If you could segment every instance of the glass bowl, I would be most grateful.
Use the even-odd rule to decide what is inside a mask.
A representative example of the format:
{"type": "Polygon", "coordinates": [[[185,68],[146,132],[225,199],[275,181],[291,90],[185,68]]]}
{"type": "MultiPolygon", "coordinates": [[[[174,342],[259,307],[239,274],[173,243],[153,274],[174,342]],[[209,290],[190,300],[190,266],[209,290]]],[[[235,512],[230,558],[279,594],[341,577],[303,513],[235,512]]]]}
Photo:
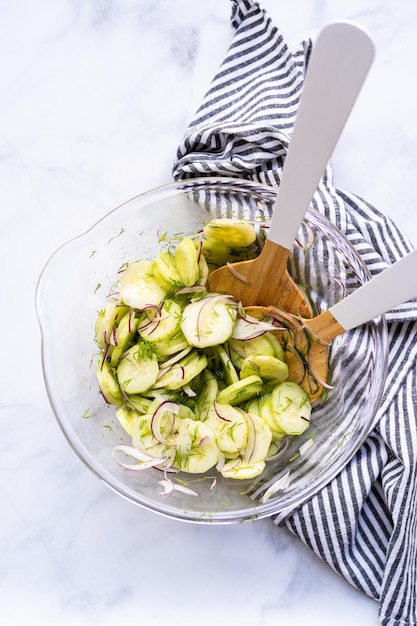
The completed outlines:
{"type": "MultiPolygon", "coordinates": [[[[85,233],[57,250],[44,268],[37,287],[36,304],[42,335],[42,358],[45,382],[50,401],[59,424],[73,450],[91,471],[115,492],[136,504],[163,515],[185,521],[205,523],[232,523],[285,513],[300,505],[316,493],[343,469],[364,441],[374,424],[386,376],[387,342],[385,319],[381,316],[358,329],[347,332],[334,340],[329,349],[329,381],[332,387],[313,409],[311,425],[303,435],[288,439],[285,450],[268,463],[264,472],[253,480],[224,479],[214,469],[209,476],[185,474],[174,478],[194,491],[193,495],[175,490],[167,496],[161,486],[162,472],[155,468],[134,472],[121,468],[115,461],[111,451],[115,445],[131,442],[115,415],[116,408],[106,404],[98,388],[95,371],[97,352],[94,330],[97,313],[106,305],[106,299],[117,280],[118,270],[126,263],[142,258],[154,258],[160,247],[161,232],[169,235],[196,233],[210,218],[235,216],[264,223],[269,219],[276,195],[275,189],[249,181],[221,178],[200,178],[166,185],[133,198],[111,212],[85,233]],[[305,445],[310,438],[315,445],[305,445]]],[[[289,262],[289,270],[295,281],[306,289],[315,313],[321,312],[370,278],[365,264],[341,233],[326,219],[314,210],[309,210],[297,237],[289,262]]]]}

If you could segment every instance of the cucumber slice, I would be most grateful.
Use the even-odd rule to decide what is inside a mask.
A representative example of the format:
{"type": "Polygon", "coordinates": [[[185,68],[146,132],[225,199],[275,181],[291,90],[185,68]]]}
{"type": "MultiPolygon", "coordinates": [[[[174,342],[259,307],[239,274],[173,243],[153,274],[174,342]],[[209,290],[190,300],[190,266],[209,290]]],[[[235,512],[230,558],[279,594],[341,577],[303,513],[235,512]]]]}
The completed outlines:
{"type": "Polygon", "coordinates": [[[199,348],[204,348],[225,343],[230,337],[232,333],[237,314],[236,309],[236,303],[226,296],[211,295],[192,302],[186,306],[182,314],[181,329],[189,344],[199,348]]]}
{"type": "Polygon", "coordinates": [[[201,421],[184,418],[179,425],[178,434],[176,438],[176,452],[173,467],[191,473],[204,473],[218,464],[220,454],[219,450],[215,442],[212,431],[204,424],[201,421]]]}
{"type": "Polygon", "coordinates": [[[119,422],[125,431],[129,436],[132,436],[133,428],[135,420],[141,417],[141,414],[127,407],[123,407],[116,411],[116,416],[119,422]]]}
{"type": "Polygon", "coordinates": [[[129,343],[133,338],[137,329],[139,320],[135,316],[131,309],[128,312],[124,314],[120,321],[114,329],[110,337],[110,343],[116,347],[125,350],[129,343]]]}
{"type": "Polygon", "coordinates": [[[183,284],[188,287],[195,285],[199,281],[200,273],[198,251],[193,240],[189,237],[185,237],[177,245],[175,253],[175,266],[183,284]]]}
{"type": "Polygon", "coordinates": [[[117,326],[116,326],[111,334],[110,341],[112,345],[111,350],[109,353],[109,359],[112,366],[116,368],[126,349],[133,343],[138,324],[138,320],[133,313],[133,309],[129,309],[129,312],[124,315],[117,326]]]}
{"type": "Polygon", "coordinates": [[[225,244],[231,248],[239,248],[251,245],[256,239],[256,233],[252,225],[246,221],[233,218],[219,218],[212,220],[205,225],[204,230],[204,234],[207,240],[220,243],[225,244]]]}
{"type": "Polygon", "coordinates": [[[207,357],[203,354],[199,354],[197,350],[193,350],[185,357],[170,367],[161,369],[156,380],[153,385],[153,389],[177,390],[188,384],[207,367],[207,357]]]}
{"type": "Polygon", "coordinates": [[[265,381],[271,381],[284,382],[288,377],[288,367],[286,363],[273,356],[269,356],[254,354],[243,359],[240,377],[242,379],[252,375],[258,375],[265,381]]]}
{"type": "Polygon", "coordinates": [[[210,408],[207,419],[204,423],[211,429],[214,435],[217,446],[226,458],[233,458],[244,450],[246,446],[248,438],[248,424],[243,412],[230,405],[214,402],[210,408]]]}
{"type": "Polygon", "coordinates": [[[205,285],[207,281],[209,273],[209,269],[208,264],[204,256],[204,254],[201,254],[200,257],[198,264],[199,270],[199,275],[197,283],[199,285],[205,285]]]}
{"type": "Polygon", "coordinates": [[[153,386],[159,374],[159,367],[156,355],[150,349],[149,344],[140,342],[128,349],[124,354],[117,367],[117,376],[119,384],[125,393],[130,394],[139,394],[143,393],[153,386]]]}
{"type": "Polygon", "coordinates": [[[135,409],[135,411],[141,414],[145,414],[149,412],[152,401],[148,398],[135,394],[125,395],[126,402],[131,408],[135,409]]]}
{"type": "Polygon", "coordinates": [[[191,346],[187,345],[187,347],[171,356],[169,358],[165,358],[159,359],[160,368],[166,368],[170,367],[176,363],[181,360],[192,351],[195,349],[191,346]]]}
{"type": "Polygon", "coordinates": [[[230,340],[226,345],[232,362],[235,367],[239,370],[241,369],[244,358],[236,352],[230,344],[230,340]]]}
{"type": "Polygon", "coordinates": [[[264,337],[268,339],[272,345],[273,346],[274,352],[275,357],[282,361],[285,361],[285,352],[280,342],[276,336],[275,336],[274,332],[268,331],[265,335],[264,337]]]}
{"type": "Polygon", "coordinates": [[[273,437],[273,441],[278,441],[282,439],[286,434],[283,430],[278,427],[274,417],[271,400],[272,392],[269,392],[262,395],[259,399],[258,410],[256,411],[252,411],[252,408],[245,407],[247,411],[254,412],[260,416],[270,429],[273,437]]]}
{"type": "Polygon", "coordinates": [[[231,253],[231,248],[224,244],[214,241],[203,239],[202,244],[202,253],[208,265],[217,266],[221,266],[226,264],[231,253]]]}
{"type": "Polygon", "coordinates": [[[216,376],[209,370],[205,369],[202,373],[202,386],[201,386],[196,400],[195,409],[199,420],[204,422],[207,419],[211,406],[216,399],[218,392],[218,384],[216,376]]]}
{"type": "Polygon", "coordinates": [[[243,408],[246,412],[250,413],[254,413],[258,415],[260,415],[260,402],[261,398],[265,394],[262,394],[262,396],[258,396],[251,399],[246,402],[243,408]]]}
{"type": "Polygon", "coordinates": [[[153,262],[146,260],[139,260],[129,265],[121,275],[118,281],[120,297],[124,303],[134,308],[141,310],[150,305],[160,305],[166,294],[166,290],[158,283],[153,274],[153,262]]]}
{"type": "Polygon", "coordinates": [[[150,342],[158,343],[167,341],[180,330],[180,325],[182,309],[180,305],[173,300],[167,299],[163,302],[160,312],[150,309],[146,311],[146,316],[138,323],[138,331],[143,340],[150,342]]]}
{"type": "MultiPolygon", "coordinates": [[[[135,448],[144,450],[148,453],[156,457],[169,457],[165,464],[170,465],[175,457],[175,447],[162,443],[155,438],[152,431],[152,419],[153,413],[148,413],[150,414],[141,415],[132,422],[132,444],[135,448]]],[[[168,435],[169,433],[164,428],[163,424],[161,430],[162,434],[168,435]]],[[[167,428],[169,428],[170,433],[171,431],[172,424],[167,424],[167,428]]]]}
{"type": "Polygon", "coordinates": [[[310,426],[311,404],[307,392],[294,382],[286,381],[277,386],[271,393],[270,402],[270,407],[272,411],[272,417],[278,429],[289,435],[297,435],[302,433],[310,426]]]}
{"type": "Polygon", "coordinates": [[[186,339],[181,330],[179,330],[167,340],[158,342],[154,344],[155,352],[156,356],[161,360],[165,357],[171,356],[181,351],[186,349],[189,345],[186,339]]]}
{"type": "Polygon", "coordinates": [[[239,480],[251,479],[261,474],[264,470],[266,465],[264,461],[259,461],[250,465],[246,464],[242,461],[231,460],[222,467],[221,473],[224,478],[241,479],[239,480]]]}
{"type": "Polygon", "coordinates": [[[118,382],[112,370],[107,362],[103,359],[101,359],[98,364],[96,375],[99,387],[103,396],[107,403],[116,406],[122,406],[124,403],[124,399],[118,382]]]}
{"type": "Polygon", "coordinates": [[[128,308],[119,301],[110,301],[104,309],[99,312],[95,324],[95,335],[97,344],[100,349],[104,350],[110,341],[114,328],[123,317],[129,310],[128,308]]]}
{"type": "Polygon", "coordinates": [[[263,386],[263,381],[259,376],[255,375],[246,378],[226,387],[218,393],[217,400],[220,404],[228,404],[235,406],[243,403],[247,401],[251,398],[261,393],[263,386]]]}
{"type": "Polygon", "coordinates": [[[241,340],[231,337],[228,342],[231,349],[239,356],[243,359],[254,354],[261,354],[267,356],[275,356],[274,348],[269,340],[264,334],[260,336],[252,339],[245,340],[241,340]]]}
{"type": "Polygon", "coordinates": [[[175,256],[171,252],[165,251],[160,251],[156,256],[153,266],[153,271],[154,277],[162,287],[168,291],[172,290],[173,287],[181,287],[183,284],[175,263],[175,256]]]}
{"type": "Polygon", "coordinates": [[[239,381],[239,377],[233,364],[230,358],[225,349],[221,344],[217,346],[213,346],[213,351],[221,364],[224,375],[224,379],[227,385],[230,385],[239,381]]]}
{"type": "Polygon", "coordinates": [[[261,461],[264,461],[268,454],[272,440],[272,433],[269,427],[260,416],[254,413],[246,413],[246,421],[250,424],[249,431],[253,436],[248,438],[248,444],[243,455],[245,461],[252,465],[261,461]]]}
{"type": "Polygon", "coordinates": [[[123,348],[111,346],[109,350],[107,358],[111,366],[111,367],[116,368],[125,351],[123,348]]]}

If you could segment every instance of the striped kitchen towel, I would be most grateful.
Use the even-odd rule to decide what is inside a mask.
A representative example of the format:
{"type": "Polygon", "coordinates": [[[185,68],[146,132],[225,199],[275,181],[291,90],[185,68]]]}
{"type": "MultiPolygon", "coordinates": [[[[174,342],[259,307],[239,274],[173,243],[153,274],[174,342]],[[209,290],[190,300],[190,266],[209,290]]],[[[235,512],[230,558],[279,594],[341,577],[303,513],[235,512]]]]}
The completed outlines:
{"type": "MultiPolygon", "coordinates": [[[[417,577],[417,304],[411,301],[388,313],[389,351],[388,377],[375,428],[346,468],[322,491],[298,509],[276,518],[276,524],[286,526],[337,572],[380,604],[380,623],[387,626],[416,624],[417,577]]],[[[230,48],[208,92],[190,125],[178,150],[173,171],[175,180],[207,175],[246,178],[279,187],[281,172],[303,84],[303,76],[312,46],[311,41],[306,41],[292,54],[281,34],[261,7],[251,0],[232,0],[232,22],[235,32],[230,48]]],[[[365,260],[373,275],[411,250],[411,246],[395,224],[363,199],[334,187],[331,169],[329,165],[314,198],[312,205],[338,226],[365,260]]]]}

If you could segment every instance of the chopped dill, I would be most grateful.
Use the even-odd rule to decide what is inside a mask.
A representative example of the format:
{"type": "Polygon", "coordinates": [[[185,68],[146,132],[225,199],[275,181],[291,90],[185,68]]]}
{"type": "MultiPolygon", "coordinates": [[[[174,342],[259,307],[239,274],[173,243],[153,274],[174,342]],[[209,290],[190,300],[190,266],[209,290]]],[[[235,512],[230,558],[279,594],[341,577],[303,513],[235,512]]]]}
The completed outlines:
{"type": "Polygon", "coordinates": [[[107,244],[108,244],[115,239],[121,236],[125,231],[125,229],[123,228],[121,228],[118,234],[115,235],[108,240],[107,244]]]}

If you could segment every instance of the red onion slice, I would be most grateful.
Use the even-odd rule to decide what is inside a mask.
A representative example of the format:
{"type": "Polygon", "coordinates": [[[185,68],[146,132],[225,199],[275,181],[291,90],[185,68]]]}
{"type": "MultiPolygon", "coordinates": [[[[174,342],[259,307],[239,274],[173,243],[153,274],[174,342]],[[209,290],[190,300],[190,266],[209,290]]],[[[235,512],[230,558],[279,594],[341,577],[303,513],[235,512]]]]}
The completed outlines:
{"type": "Polygon", "coordinates": [[[161,422],[163,417],[167,412],[171,423],[171,428],[169,433],[170,435],[174,427],[175,421],[175,417],[179,412],[179,404],[168,400],[166,400],[160,404],[153,414],[151,420],[151,430],[153,435],[156,440],[165,445],[171,445],[169,441],[162,435],[161,428],[161,422]]]}
{"type": "Polygon", "coordinates": [[[248,285],[251,285],[251,281],[245,276],[244,276],[238,272],[232,263],[228,262],[227,261],[226,266],[231,275],[238,280],[248,285]]]}
{"type": "Polygon", "coordinates": [[[195,294],[208,292],[205,286],[201,285],[196,285],[189,287],[185,287],[178,289],[175,293],[175,295],[178,295],[195,294]]]}
{"type": "Polygon", "coordinates": [[[155,457],[133,447],[124,444],[120,444],[113,447],[112,454],[116,462],[123,468],[134,471],[138,471],[159,465],[165,462],[170,457],[155,457]],[[135,464],[124,463],[117,457],[117,452],[122,452],[127,456],[137,460],[139,462],[135,464]]]}
{"type": "Polygon", "coordinates": [[[185,486],[174,482],[169,479],[158,481],[163,488],[163,491],[159,493],[162,495],[169,495],[173,493],[173,491],[177,491],[189,495],[196,496],[200,495],[197,492],[185,486]]]}
{"type": "Polygon", "coordinates": [[[239,318],[236,322],[232,334],[232,338],[243,341],[256,338],[264,334],[269,331],[273,331],[278,330],[274,324],[260,320],[256,320],[256,323],[252,321],[247,321],[247,319],[239,318]]]}

